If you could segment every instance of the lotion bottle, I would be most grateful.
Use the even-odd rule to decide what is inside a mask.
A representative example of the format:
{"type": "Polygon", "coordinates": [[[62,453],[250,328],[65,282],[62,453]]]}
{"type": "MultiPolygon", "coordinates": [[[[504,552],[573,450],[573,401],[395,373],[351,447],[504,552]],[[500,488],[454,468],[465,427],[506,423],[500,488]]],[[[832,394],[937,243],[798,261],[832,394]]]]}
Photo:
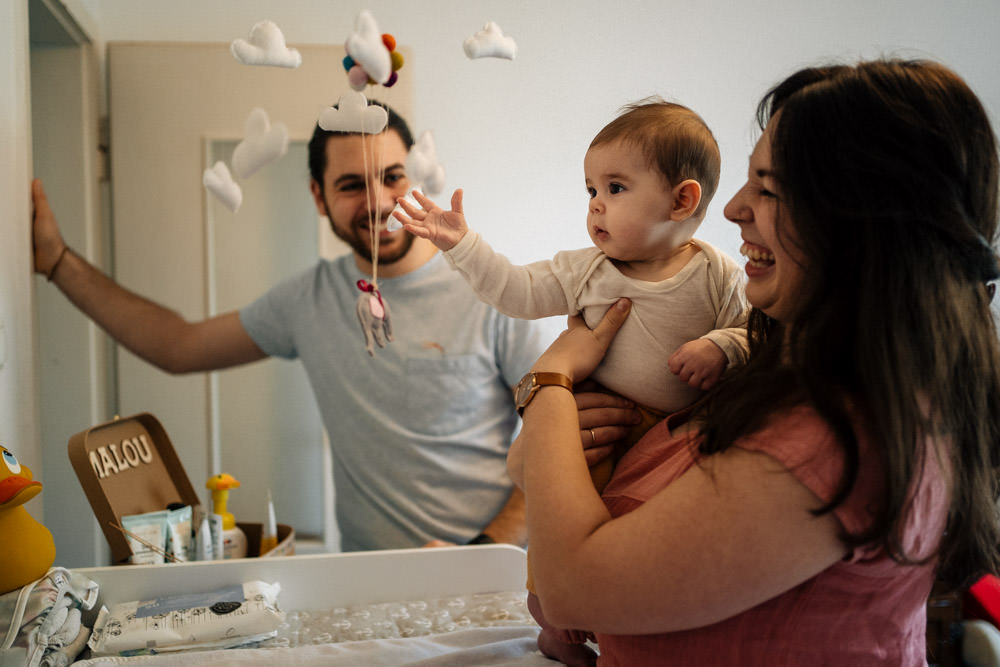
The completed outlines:
{"type": "Polygon", "coordinates": [[[247,557],[247,537],[236,524],[234,515],[227,510],[229,491],[240,486],[240,482],[225,472],[210,478],[205,486],[212,492],[213,512],[222,517],[222,531],[223,551],[225,559],[240,558],[247,557]]]}

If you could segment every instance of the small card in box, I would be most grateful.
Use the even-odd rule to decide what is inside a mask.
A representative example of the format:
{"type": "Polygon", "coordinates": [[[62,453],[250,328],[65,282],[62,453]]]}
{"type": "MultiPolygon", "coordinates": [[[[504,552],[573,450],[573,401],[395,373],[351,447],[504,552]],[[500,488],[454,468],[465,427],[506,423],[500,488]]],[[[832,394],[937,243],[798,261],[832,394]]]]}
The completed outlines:
{"type": "MultiPolygon", "coordinates": [[[[200,500],[189,480],[161,423],[150,413],[141,413],[125,418],[119,418],[90,428],[71,437],[67,446],[71,463],[110,547],[113,564],[128,563],[131,552],[126,536],[117,528],[123,516],[162,510],[172,503],[196,506],[200,500]]],[[[278,524],[278,546],[267,555],[287,555],[294,552],[294,531],[288,526],[278,524]]],[[[247,550],[250,555],[258,554],[261,529],[260,524],[240,525],[248,535],[255,534],[257,549],[247,550]]]]}

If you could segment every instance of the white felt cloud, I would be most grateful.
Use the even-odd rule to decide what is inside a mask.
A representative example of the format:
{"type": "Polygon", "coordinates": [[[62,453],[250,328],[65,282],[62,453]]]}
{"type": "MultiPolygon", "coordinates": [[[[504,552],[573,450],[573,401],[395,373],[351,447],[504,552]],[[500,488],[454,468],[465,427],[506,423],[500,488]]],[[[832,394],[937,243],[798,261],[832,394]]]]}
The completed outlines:
{"type": "Polygon", "coordinates": [[[487,57],[503,58],[512,60],[516,57],[517,45],[513,38],[504,35],[500,27],[494,21],[490,21],[485,24],[484,28],[468,38],[463,43],[463,48],[468,58],[473,59],[487,57]]]}
{"type": "Polygon", "coordinates": [[[242,191],[240,187],[233,179],[224,162],[218,161],[214,166],[205,170],[203,174],[203,186],[218,199],[226,208],[235,213],[242,203],[242,191]]]}
{"type": "MultiPolygon", "coordinates": [[[[404,209],[397,203],[389,217],[386,223],[386,230],[392,232],[403,229],[403,225],[393,214],[397,211],[401,212],[404,215],[408,215],[404,209]]],[[[423,190],[419,187],[415,187],[410,189],[404,197],[406,201],[416,208],[421,208],[421,205],[413,198],[412,193],[413,190],[423,193],[423,190]]]]}
{"type": "Polygon", "coordinates": [[[254,108],[250,113],[246,122],[244,139],[238,144],[233,154],[232,163],[233,169],[240,178],[247,178],[267,164],[281,157],[287,152],[288,142],[288,129],[284,123],[276,123],[272,126],[266,112],[260,108],[254,108]]]}
{"type": "Polygon", "coordinates": [[[241,63],[247,65],[272,66],[290,68],[297,68],[301,63],[301,56],[298,50],[286,47],[284,36],[278,26],[272,22],[265,20],[254,25],[247,40],[239,39],[232,42],[231,51],[234,57],[241,63]]]}
{"type": "Polygon", "coordinates": [[[411,182],[421,184],[423,188],[429,195],[434,196],[440,193],[444,189],[445,175],[444,169],[437,158],[433,137],[430,131],[424,131],[411,148],[406,159],[406,170],[411,182]]]}
{"type": "Polygon", "coordinates": [[[380,84],[386,83],[392,73],[392,68],[390,52],[386,47],[373,16],[366,10],[362,10],[356,19],[355,30],[348,38],[345,44],[345,49],[357,64],[361,66],[371,79],[380,84]]]}
{"type": "Polygon", "coordinates": [[[384,130],[388,122],[388,114],[383,107],[376,105],[368,105],[367,99],[361,92],[351,91],[341,96],[336,107],[329,107],[323,110],[318,119],[318,123],[321,128],[328,131],[377,134],[384,130]]]}

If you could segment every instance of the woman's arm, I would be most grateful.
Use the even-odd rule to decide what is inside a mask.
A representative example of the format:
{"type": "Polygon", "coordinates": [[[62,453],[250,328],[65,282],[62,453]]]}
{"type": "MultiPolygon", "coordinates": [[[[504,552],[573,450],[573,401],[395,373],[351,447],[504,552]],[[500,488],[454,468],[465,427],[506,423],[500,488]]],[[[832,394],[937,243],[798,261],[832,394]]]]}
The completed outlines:
{"type": "MultiPolygon", "coordinates": [[[[581,438],[586,449],[590,428],[596,429],[592,445],[607,445],[613,443],[616,435],[624,435],[624,429],[611,424],[631,423],[638,414],[631,414],[632,404],[619,397],[604,398],[581,394],[579,398],[560,387],[541,387],[525,411],[521,433],[509,449],[507,460],[508,471],[515,485],[523,488],[524,435],[529,423],[528,414],[544,395],[560,392],[573,406],[572,429],[576,434],[576,449],[582,461],[584,457],[581,438]],[[581,400],[577,417],[577,400],[581,400]],[[598,432],[602,440],[597,441],[598,432]]],[[[628,315],[631,305],[630,300],[622,298],[610,308],[601,323],[592,332],[579,315],[568,317],[569,326],[534,364],[532,370],[557,372],[569,377],[575,388],[584,383],[603,358],[611,342],[628,315]]]]}
{"type": "MultiPolygon", "coordinates": [[[[576,404],[579,427],[580,440],[588,466],[592,466],[613,454],[615,443],[627,436],[631,426],[640,422],[642,417],[632,402],[616,394],[600,391],[595,383],[589,381],[574,387],[574,397],[576,404]]],[[[508,451],[507,466],[515,485],[520,486],[523,450],[516,441],[508,451]]]]}
{"type": "MultiPolygon", "coordinates": [[[[824,570],[844,556],[847,550],[839,538],[840,524],[830,513],[816,518],[809,512],[823,503],[771,457],[734,448],[691,469],[635,511],[613,520],[592,485],[579,443],[579,424],[573,395],[557,387],[541,389],[524,413],[524,424],[509,466],[525,493],[527,522],[536,589],[547,617],[558,626],[628,634],[679,630],[708,624],[727,618],[777,595],[824,570]]],[[[614,307],[592,333],[579,323],[563,334],[536,363],[535,370],[563,373],[574,379],[586,376],[598,362],[626,313],[614,307]]]]}
{"type": "Polygon", "coordinates": [[[527,519],[536,588],[548,620],[561,627],[585,627],[594,631],[628,634],[682,630],[718,622],[774,597],[820,573],[844,557],[847,550],[839,538],[841,526],[831,513],[816,518],[809,512],[823,504],[775,460],[766,455],[733,448],[712,458],[706,467],[696,465],[638,509],[612,521],[594,491],[582,504],[583,485],[574,497],[563,479],[543,480],[544,470],[528,458],[525,468],[541,474],[526,479],[527,519]],[[533,491],[548,486],[548,498],[533,491]]]}

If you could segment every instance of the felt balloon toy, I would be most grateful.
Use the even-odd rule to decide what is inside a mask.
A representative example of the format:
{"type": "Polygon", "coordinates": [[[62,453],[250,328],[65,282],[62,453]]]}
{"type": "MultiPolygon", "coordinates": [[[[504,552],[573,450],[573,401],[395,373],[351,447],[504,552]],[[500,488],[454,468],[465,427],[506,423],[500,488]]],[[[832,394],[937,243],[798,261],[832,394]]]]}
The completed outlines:
{"type": "Polygon", "coordinates": [[[345,50],[357,65],[361,66],[376,83],[385,83],[388,79],[391,72],[391,61],[388,50],[384,44],[373,16],[364,9],[358,16],[356,21],[355,30],[347,39],[345,43],[345,50]]]}
{"type": "Polygon", "coordinates": [[[342,62],[344,68],[347,73],[349,84],[354,91],[362,91],[366,85],[381,84],[386,87],[392,87],[398,79],[398,71],[404,65],[404,58],[396,49],[396,39],[389,33],[379,35],[374,20],[367,11],[362,11],[357,20],[355,32],[350,36],[345,44],[347,55],[342,62]]]}
{"type": "MultiPolygon", "coordinates": [[[[373,85],[377,83],[361,65],[357,64],[351,56],[347,55],[343,60],[343,65],[347,73],[350,86],[357,91],[363,90],[366,85],[373,85]]],[[[395,50],[395,38],[389,33],[382,35],[383,43],[390,52],[390,62],[391,72],[388,79],[382,85],[386,87],[392,87],[398,80],[398,72],[405,62],[402,54],[395,50]]]]}
{"type": "MultiPolygon", "coordinates": [[[[363,151],[366,134],[375,134],[384,130],[388,120],[386,111],[380,105],[369,105],[361,91],[368,85],[381,84],[386,87],[392,87],[398,79],[398,73],[404,62],[402,55],[396,51],[396,39],[390,34],[380,34],[370,12],[362,11],[358,16],[354,31],[345,42],[346,57],[342,61],[352,92],[342,96],[336,108],[331,107],[322,112],[318,121],[320,127],[329,131],[351,131],[360,133],[363,151]],[[374,114],[380,114],[381,118],[375,119],[374,114]]],[[[394,339],[389,306],[378,287],[378,264],[380,237],[382,232],[394,232],[388,220],[383,226],[375,213],[369,211],[369,236],[372,260],[371,281],[360,280],[356,283],[360,292],[356,305],[356,312],[364,337],[366,351],[374,358],[376,345],[381,348],[394,339]]],[[[380,197],[382,184],[370,182],[366,171],[365,192],[374,192],[376,198],[380,197]]]]}
{"type": "Polygon", "coordinates": [[[47,528],[38,522],[28,513],[23,504],[38,495],[42,489],[42,484],[34,480],[31,470],[19,463],[14,453],[4,447],[0,447],[0,545],[0,594],[12,591],[37,580],[44,576],[55,560],[55,547],[53,537],[47,528]]]}

